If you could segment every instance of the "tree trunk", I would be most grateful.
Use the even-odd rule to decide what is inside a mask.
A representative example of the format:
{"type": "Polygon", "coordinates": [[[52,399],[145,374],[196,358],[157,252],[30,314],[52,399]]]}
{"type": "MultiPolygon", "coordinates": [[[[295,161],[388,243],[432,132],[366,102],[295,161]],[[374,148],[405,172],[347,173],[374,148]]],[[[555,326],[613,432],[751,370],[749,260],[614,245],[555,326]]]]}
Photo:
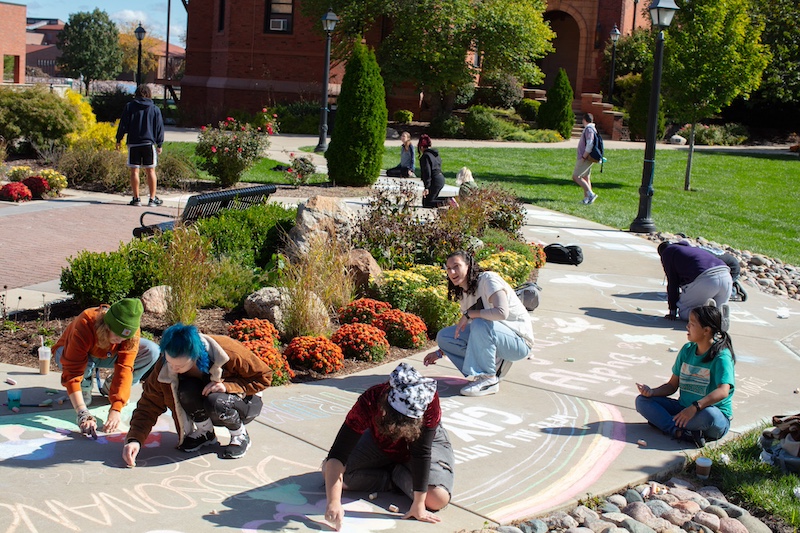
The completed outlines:
{"type": "Polygon", "coordinates": [[[696,124],[694,121],[691,125],[690,133],[689,146],[689,150],[687,164],[686,168],[684,190],[687,191],[690,191],[692,162],[694,149],[695,135],[695,130],[696,124]]]}

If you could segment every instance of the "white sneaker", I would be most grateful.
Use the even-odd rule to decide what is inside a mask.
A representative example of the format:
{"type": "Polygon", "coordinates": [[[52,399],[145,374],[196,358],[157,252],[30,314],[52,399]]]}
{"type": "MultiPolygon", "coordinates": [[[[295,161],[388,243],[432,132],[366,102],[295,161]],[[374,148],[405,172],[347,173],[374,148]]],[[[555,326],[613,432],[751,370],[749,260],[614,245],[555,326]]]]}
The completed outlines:
{"type": "Polygon", "coordinates": [[[592,204],[598,198],[598,194],[592,193],[591,193],[589,197],[588,196],[586,200],[586,204],[592,204]]]}
{"type": "Polygon", "coordinates": [[[496,375],[499,379],[503,379],[509,372],[512,365],[512,361],[507,361],[501,358],[496,358],[496,375]]]}
{"type": "Polygon", "coordinates": [[[721,330],[726,333],[730,327],[730,309],[728,304],[723,304],[721,307],[721,330]]]}
{"type": "Polygon", "coordinates": [[[499,378],[495,375],[479,375],[472,382],[461,389],[459,394],[466,396],[475,397],[496,394],[499,390],[499,378]]]}

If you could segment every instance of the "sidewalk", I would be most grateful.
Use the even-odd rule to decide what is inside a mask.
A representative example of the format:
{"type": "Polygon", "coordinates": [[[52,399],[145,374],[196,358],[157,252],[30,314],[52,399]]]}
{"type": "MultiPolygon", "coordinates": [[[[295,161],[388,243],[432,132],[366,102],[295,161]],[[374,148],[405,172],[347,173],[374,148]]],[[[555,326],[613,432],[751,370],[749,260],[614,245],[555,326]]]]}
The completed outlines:
{"type": "MultiPolygon", "coordinates": [[[[406,512],[409,501],[396,494],[381,494],[375,501],[360,493],[348,493],[346,531],[359,533],[392,529],[411,532],[449,532],[511,521],[574,505],[578,499],[609,493],[679,467],[697,451],[665,437],[648,426],[633,408],[636,381],[656,385],[668,379],[677,350],[686,340],[684,324],[666,321],[665,285],[655,245],[647,240],[574,217],[527,205],[525,239],[581,245],[585,260],[579,267],[549,264],[541,272],[542,304],[533,314],[537,341],[532,358],[515,363],[497,395],[470,399],[457,394],[465,380],[448,361],[423,368],[421,352],[407,359],[421,372],[438,380],[444,415],[457,457],[456,482],[452,505],[438,514],[443,521],[436,525],[400,521],[386,510],[393,503],[406,512]]],[[[324,489],[319,467],[357,393],[386,379],[396,362],[348,376],[266,390],[262,414],[249,427],[254,445],[241,461],[222,461],[213,446],[193,454],[178,453],[171,419],[163,415],[143,449],[136,469],[125,469],[121,460],[122,434],[90,440],[75,434],[74,413],[68,407],[25,408],[17,415],[0,406],[0,522],[15,531],[181,531],[329,531],[318,522],[324,511],[324,489]]],[[[737,359],[732,435],[749,428],[776,413],[800,412],[800,396],[792,391],[800,386],[800,304],[751,289],[747,302],[731,303],[731,331],[737,359]],[[778,309],[789,309],[789,319],[777,319],[778,309]]],[[[36,209],[20,206],[0,207],[0,236],[30,235],[38,252],[9,248],[8,237],[0,237],[0,265],[5,278],[11,264],[26,291],[57,276],[42,278],[38,273],[81,249],[81,237],[97,250],[111,250],[129,238],[142,210],[122,206],[125,196],[76,195],[36,209]],[[52,248],[61,230],[80,235],[68,250],[52,248]]],[[[5,402],[6,376],[17,381],[25,404],[60,397],[59,375],[40,376],[32,369],[0,365],[0,399],[5,402]]],[[[96,395],[92,413],[103,420],[108,406],[96,395]]],[[[170,208],[176,208],[182,198],[167,198],[170,208]]],[[[123,412],[123,421],[129,420],[134,401],[123,412]]],[[[296,138],[297,147],[311,145],[307,138],[296,138]]],[[[228,442],[224,430],[219,431],[222,443],[228,442]]]]}

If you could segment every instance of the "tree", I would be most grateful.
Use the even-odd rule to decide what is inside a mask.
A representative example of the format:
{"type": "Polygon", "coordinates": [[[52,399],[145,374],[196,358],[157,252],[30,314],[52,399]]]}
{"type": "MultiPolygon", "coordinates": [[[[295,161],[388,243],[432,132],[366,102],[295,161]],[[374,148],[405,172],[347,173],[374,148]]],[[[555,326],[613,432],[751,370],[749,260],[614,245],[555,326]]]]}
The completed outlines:
{"type": "Polygon", "coordinates": [[[479,70],[485,75],[511,74],[523,83],[540,83],[544,76],[535,62],[551,51],[554,34],[544,20],[545,0],[486,0],[479,2],[468,0],[398,0],[391,2],[384,0],[308,0],[302,4],[307,16],[317,18],[331,6],[342,20],[336,27],[339,44],[335,51],[336,57],[346,60],[352,36],[365,34],[383,17],[392,23],[380,25],[382,33],[389,27],[376,52],[386,84],[392,86],[404,82],[412,82],[426,94],[434,110],[447,112],[452,108],[458,89],[474,80],[479,70]],[[466,59],[469,52],[475,52],[481,60],[480,69],[466,59]]]}
{"type": "Polygon", "coordinates": [[[383,82],[374,52],[356,38],[351,56],[347,63],[339,97],[335,126],[326,155],[330,180],[340,185],[353,186],[365,186],[374,184],[379,175],[383,156],[388,114],[385,102],[385,94],[383,82]]]}
{"type": "MultiPolygon", "coordinates": [[[[136,73],[138,65],[138,50],[139,42],[133,31],[138,27],[138,23],[130,22],[119,27],[119,42],[122,53],[122,72],[129,72],[136,73]]],[[[148,32],[142,42],[142,72],[143,78],[148,73],[154,71],[158,68],[158,55],[151,50],[158,48],[161,44],[160,40],[154,35],[148,32]]]]}
{"type": "MultiPolygon", "coordinates": [[[[629,34],[621,36],[616,45],[615,68],[615,75],[616,79],[632,74],[642,75],[646,69],[652,67],[654,54],[654,30],[650,28],[636,28],[629,34]]],[[[605,70],[601,86],[609,87],[609,76],[611,68],[612,50],[613,46],[610,41],[606,46],[603,59],[605,70]]]]}
{"type": "Polygon", "coordinates": [[[566,139],[570,138],[572,130],[575,124],[575,117],[572,107],[574,93],[565,70],[560,68],[553,85],[547,92],[547,101],[542,104],[539,109],[538,123],[541,128],[556,130],[566,139]]]}
{"type": "MultiPolygon", "coordinates": [[[[652,65],[642,73],[640,82],[631,102],[629,112],[629,127],[631,139],[638,140],[645,140],[649,115],[649,104],[652,87],[652,79],[653,69],[652,65]]],[[[665,131],[664,107],[660,105],[661,97],[659,103],[659,111],[657,119],[656,134],[657,139],[663,138],[665,131]]]]}
{"type": "Polygon", "coordinates": [[[759,97],[769,102],[790,103],[800,103],[800,4],[795,0],[753,0],[756,10],[755,18],[763,24],[764,29],[761,35],[761,40],[769,48],[772,58],[762,74],[762,84],[759,90],[759,97]]]}
{"type": "Polygon", "coordinates": [[[64,70],[66,74],[74,77],[83,76],[86,86],[87,95],[91,81],[113,78],[121,71],[122,51],[119,42],[119,34],[116,26],[110,19],[107,13],[96,8],[93,12],[79,12],[71,15],[63,30],[59,34],[57,46],[61,52],[61,56],[58,60],[59,66],[64,70]]]}
{"type": "Polygon", "coordinates": [[[27,141],[38,151],[63,141],[69,133],[76,131],[79,127],[78,111],[67,100],[39,86],[37,87],[16,91],[9,89],[0,89],[0,142],[5,142],[11,145],[19,141],[27,141]]]}
{"type": "Polygon", "coordinates": [[[684,187],[686,191],[690,189],[695,127],[698,122],[719,112],[739,95],[747,95],[759,86],[763,71],[769,60],[769,51],[760,41],[764,23],[750,17],[751,0],[692,0],[686,2],[676,14],[669,33],[669,44],[666,48],[663,84],[666,105],[671,115],[680,121],[691,124],[688,156],[684,187]]]}

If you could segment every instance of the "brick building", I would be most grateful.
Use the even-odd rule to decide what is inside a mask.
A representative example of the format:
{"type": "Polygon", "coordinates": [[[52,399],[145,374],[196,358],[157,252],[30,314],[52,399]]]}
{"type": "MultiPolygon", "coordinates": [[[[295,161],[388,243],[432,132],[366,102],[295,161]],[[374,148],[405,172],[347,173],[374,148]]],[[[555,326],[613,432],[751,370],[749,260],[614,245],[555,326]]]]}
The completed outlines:
{"type": "Polygon", "coordinates": [[[4,2],[0,2],[0,53],[4,61],[4,66],[8,63],[8,69],[4,68],[3,83],[25,83],[25,67],[26,45],[25,26],[27,10],[27,6],[4,2]]]}
{"type": "MultiPolygon", "coordinates": [[[[192,0],[188,5],[188,28],[186,48],[186,73],[181,83],[183,113],[193,123],[211,122],[233,109],[253,111],[270,102],[302,99],[317,100],[321,92],[321,77],[324,61],[324,37],[318,17],[312,20],[300,15],[300,0],[254,0],[250,2],[237,2],[233,0],[192,0]]],[[[545,18],[556,33],[555,52],[542,60],[541,67],[546,75],[543,88],[548,88],[559,68],[565,67],[576,94],[600,91],[603,50],[615,23],[624,35],[634,27],[649,23],[640,11],[647,6],[636,0],[549,0],[545,18]]],[[[397,109],[409,109],[420,115],[420,96],[409,89],[399,88],[386,98],[390,113],[397,109]]],[[[331,69],[330,92],[333,97],[339,92],[344,66],[334,64],[331,69]]],[[[382,28],[378,27],[366,39],[373,46],[380,40],[382,28]]]]}

